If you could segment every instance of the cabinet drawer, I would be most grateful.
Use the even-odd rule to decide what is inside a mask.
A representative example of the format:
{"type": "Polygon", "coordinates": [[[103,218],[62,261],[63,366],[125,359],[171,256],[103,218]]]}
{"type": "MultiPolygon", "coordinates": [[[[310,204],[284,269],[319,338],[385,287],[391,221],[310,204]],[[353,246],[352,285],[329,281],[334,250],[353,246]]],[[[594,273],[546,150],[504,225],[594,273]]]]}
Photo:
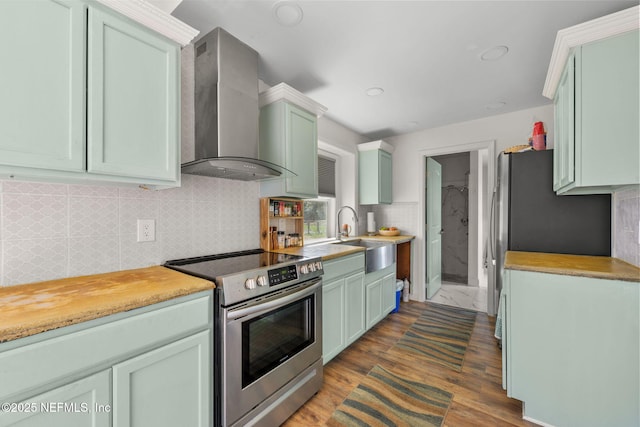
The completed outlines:
{"type": "Polygon", "coordinates": [[[162,303],[132,311],[125,314],[114,315],[114,321],[104,323],[106,318],[67,327],[59,331],[68,330],[69,333],[19,347],[14,347],[20,340],[9,342],[11,349],[6,351],[0,345],[0,399],[18,395],[26,397],[46,385],[67,383],[77,377],[85,376],[88,370],[94,371],[179,338],[210,327],[212,323],[212,292],[208,291],[177,299],[172,303],[162,303]]]}
{"type": "Polygon", "coordinates": [[[324,262],[324,269],[323,280],[327,282],[335,278],[356,272],[360,270],[364,271],[364,253],[359,253],[357,254],[351,255],[324,262]]]}

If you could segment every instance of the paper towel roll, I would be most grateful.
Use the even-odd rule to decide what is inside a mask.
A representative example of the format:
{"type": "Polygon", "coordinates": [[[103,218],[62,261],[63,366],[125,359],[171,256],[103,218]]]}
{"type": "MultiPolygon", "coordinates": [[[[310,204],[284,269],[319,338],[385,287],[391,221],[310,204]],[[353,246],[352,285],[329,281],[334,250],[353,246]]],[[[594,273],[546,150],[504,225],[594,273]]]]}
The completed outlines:
{"type": "Polygon", "coordinates": [[[375,232],[376,230],[376,226],[374,216],[374,212],[368,212],[367,215],[367,232],[375,232]]]}

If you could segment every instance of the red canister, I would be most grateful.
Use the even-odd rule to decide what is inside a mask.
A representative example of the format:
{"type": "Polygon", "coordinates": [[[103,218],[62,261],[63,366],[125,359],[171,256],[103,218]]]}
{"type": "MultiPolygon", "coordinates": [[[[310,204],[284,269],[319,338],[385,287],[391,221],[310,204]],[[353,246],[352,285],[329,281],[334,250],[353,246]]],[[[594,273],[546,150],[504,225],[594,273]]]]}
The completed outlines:
{"type": "Polygon", "coordinates": [[[546,134],[543,123],[539,121],[534,123],[533,133],[532,138],[532,145],[534,150],[539,151],[546,149],[546,134]]]}

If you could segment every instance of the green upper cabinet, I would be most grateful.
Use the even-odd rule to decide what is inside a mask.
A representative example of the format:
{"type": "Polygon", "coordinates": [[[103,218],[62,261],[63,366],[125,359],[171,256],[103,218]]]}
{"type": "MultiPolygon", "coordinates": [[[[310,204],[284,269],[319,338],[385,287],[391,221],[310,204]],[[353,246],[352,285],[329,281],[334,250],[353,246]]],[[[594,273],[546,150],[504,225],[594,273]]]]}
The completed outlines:
{"type": "Polygon", "coordinates": [[[89,11],[88,42],[88,170],[91,173],[174,182],[179,178],[179,84],[180,51],[176,44],[134,23],[106,10],[101,10],[91,7],[89,11]]]}
{"type": "Polygon", "coordinates": [[[554,190],[559,194],[585,194],[608,193],[624,186],[640,184],[640,143],[639,54],[640,50],[637,13],[624,11],[615,18],[608,17],[566,29],[559,34],[543,94],[554,100],[555,109],[554,190]],[[559,59],[563,54],[567,56],[567,61],[559,59]],[[636,30],[629,31],[634,26],[636,30]]]}
{"type": "Polygon", "coordinates": [[[359,198],[360,204],[370,205],[373,204],[392,204],[392,156],[393,146],[381,140],[358,145],[359,171],[359,198]]]}
{"type": "Polygon", "coordinates": [[[261,181],[261,197],[285,197],[316,198],[318,193],[317,146],[318,142],[317,119],[326,109],[285,84],[280,84],[260,94],[259,145],[259,151],[260,159],[282,166],[287,169],[280,178],[261,181]]]}
{"type": "Polygon", "coordinates": [[[2,77],[0,81],[0,163],[8,166],[46,168],[64,171],[83,171],[85,159],[84,124],[85,99],[84,95],[85,79],[85,52],[84,48],[85,30],[85,5],[78,1],[59,2],[3,1],[0,5],[0,37],[4,40],[3,51],[2,77]]]}
{"type": "Polygon", "coordinates": [[[12,41],[4,49],[6,61],[0,86],[0,175],[47,181],[76,182],[109,182],[166,187],[179,186],[180,112],[180,43],[164,37],[173,31],[175,18],[158,13],[149,18],[140,13],[132,12],[139,20],[151,23],[155,31],[98,3],[74,0],[0,1],[0,37],[12,41]]]}

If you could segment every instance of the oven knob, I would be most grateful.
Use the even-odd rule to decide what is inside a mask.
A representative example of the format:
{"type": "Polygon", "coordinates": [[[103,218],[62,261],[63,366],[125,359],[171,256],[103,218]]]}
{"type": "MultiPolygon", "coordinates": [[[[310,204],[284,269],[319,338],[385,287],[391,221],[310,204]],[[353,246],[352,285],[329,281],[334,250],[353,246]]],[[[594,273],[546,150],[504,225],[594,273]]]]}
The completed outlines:
{"type": "Polygon", "coordinates": [[[267,286],[268,284],[268,282],[266,276],[262,275],[260,276],[258,276],[256,280],[258,286],[267,286]]]}
{"type": "Polygon", "coordinates": [[[302,265],[301,264],[300,269],[301,274],[308,274],[309,272],[309,267],[306,265],[302,265]]]}
{"type": "Polygon", "coordinates": [[[245,282],[245,285],[244,285],[246,289],[251,290],[256,288],[256,280],[252,278],[248,278],[245,282]]]}
{"type": "Polygon", "coordinates": [[[308,264],[309,269],[311,272],[315,272],[316,270],[316,268],[315,263],[312,263],[308,264]]]}
{"type": "Polygon", "coordinates": [[[322,268],[322,263],[321,261],[317,261],[315,264],[317,270],[321,270],[323,267],[322,268]]]}

